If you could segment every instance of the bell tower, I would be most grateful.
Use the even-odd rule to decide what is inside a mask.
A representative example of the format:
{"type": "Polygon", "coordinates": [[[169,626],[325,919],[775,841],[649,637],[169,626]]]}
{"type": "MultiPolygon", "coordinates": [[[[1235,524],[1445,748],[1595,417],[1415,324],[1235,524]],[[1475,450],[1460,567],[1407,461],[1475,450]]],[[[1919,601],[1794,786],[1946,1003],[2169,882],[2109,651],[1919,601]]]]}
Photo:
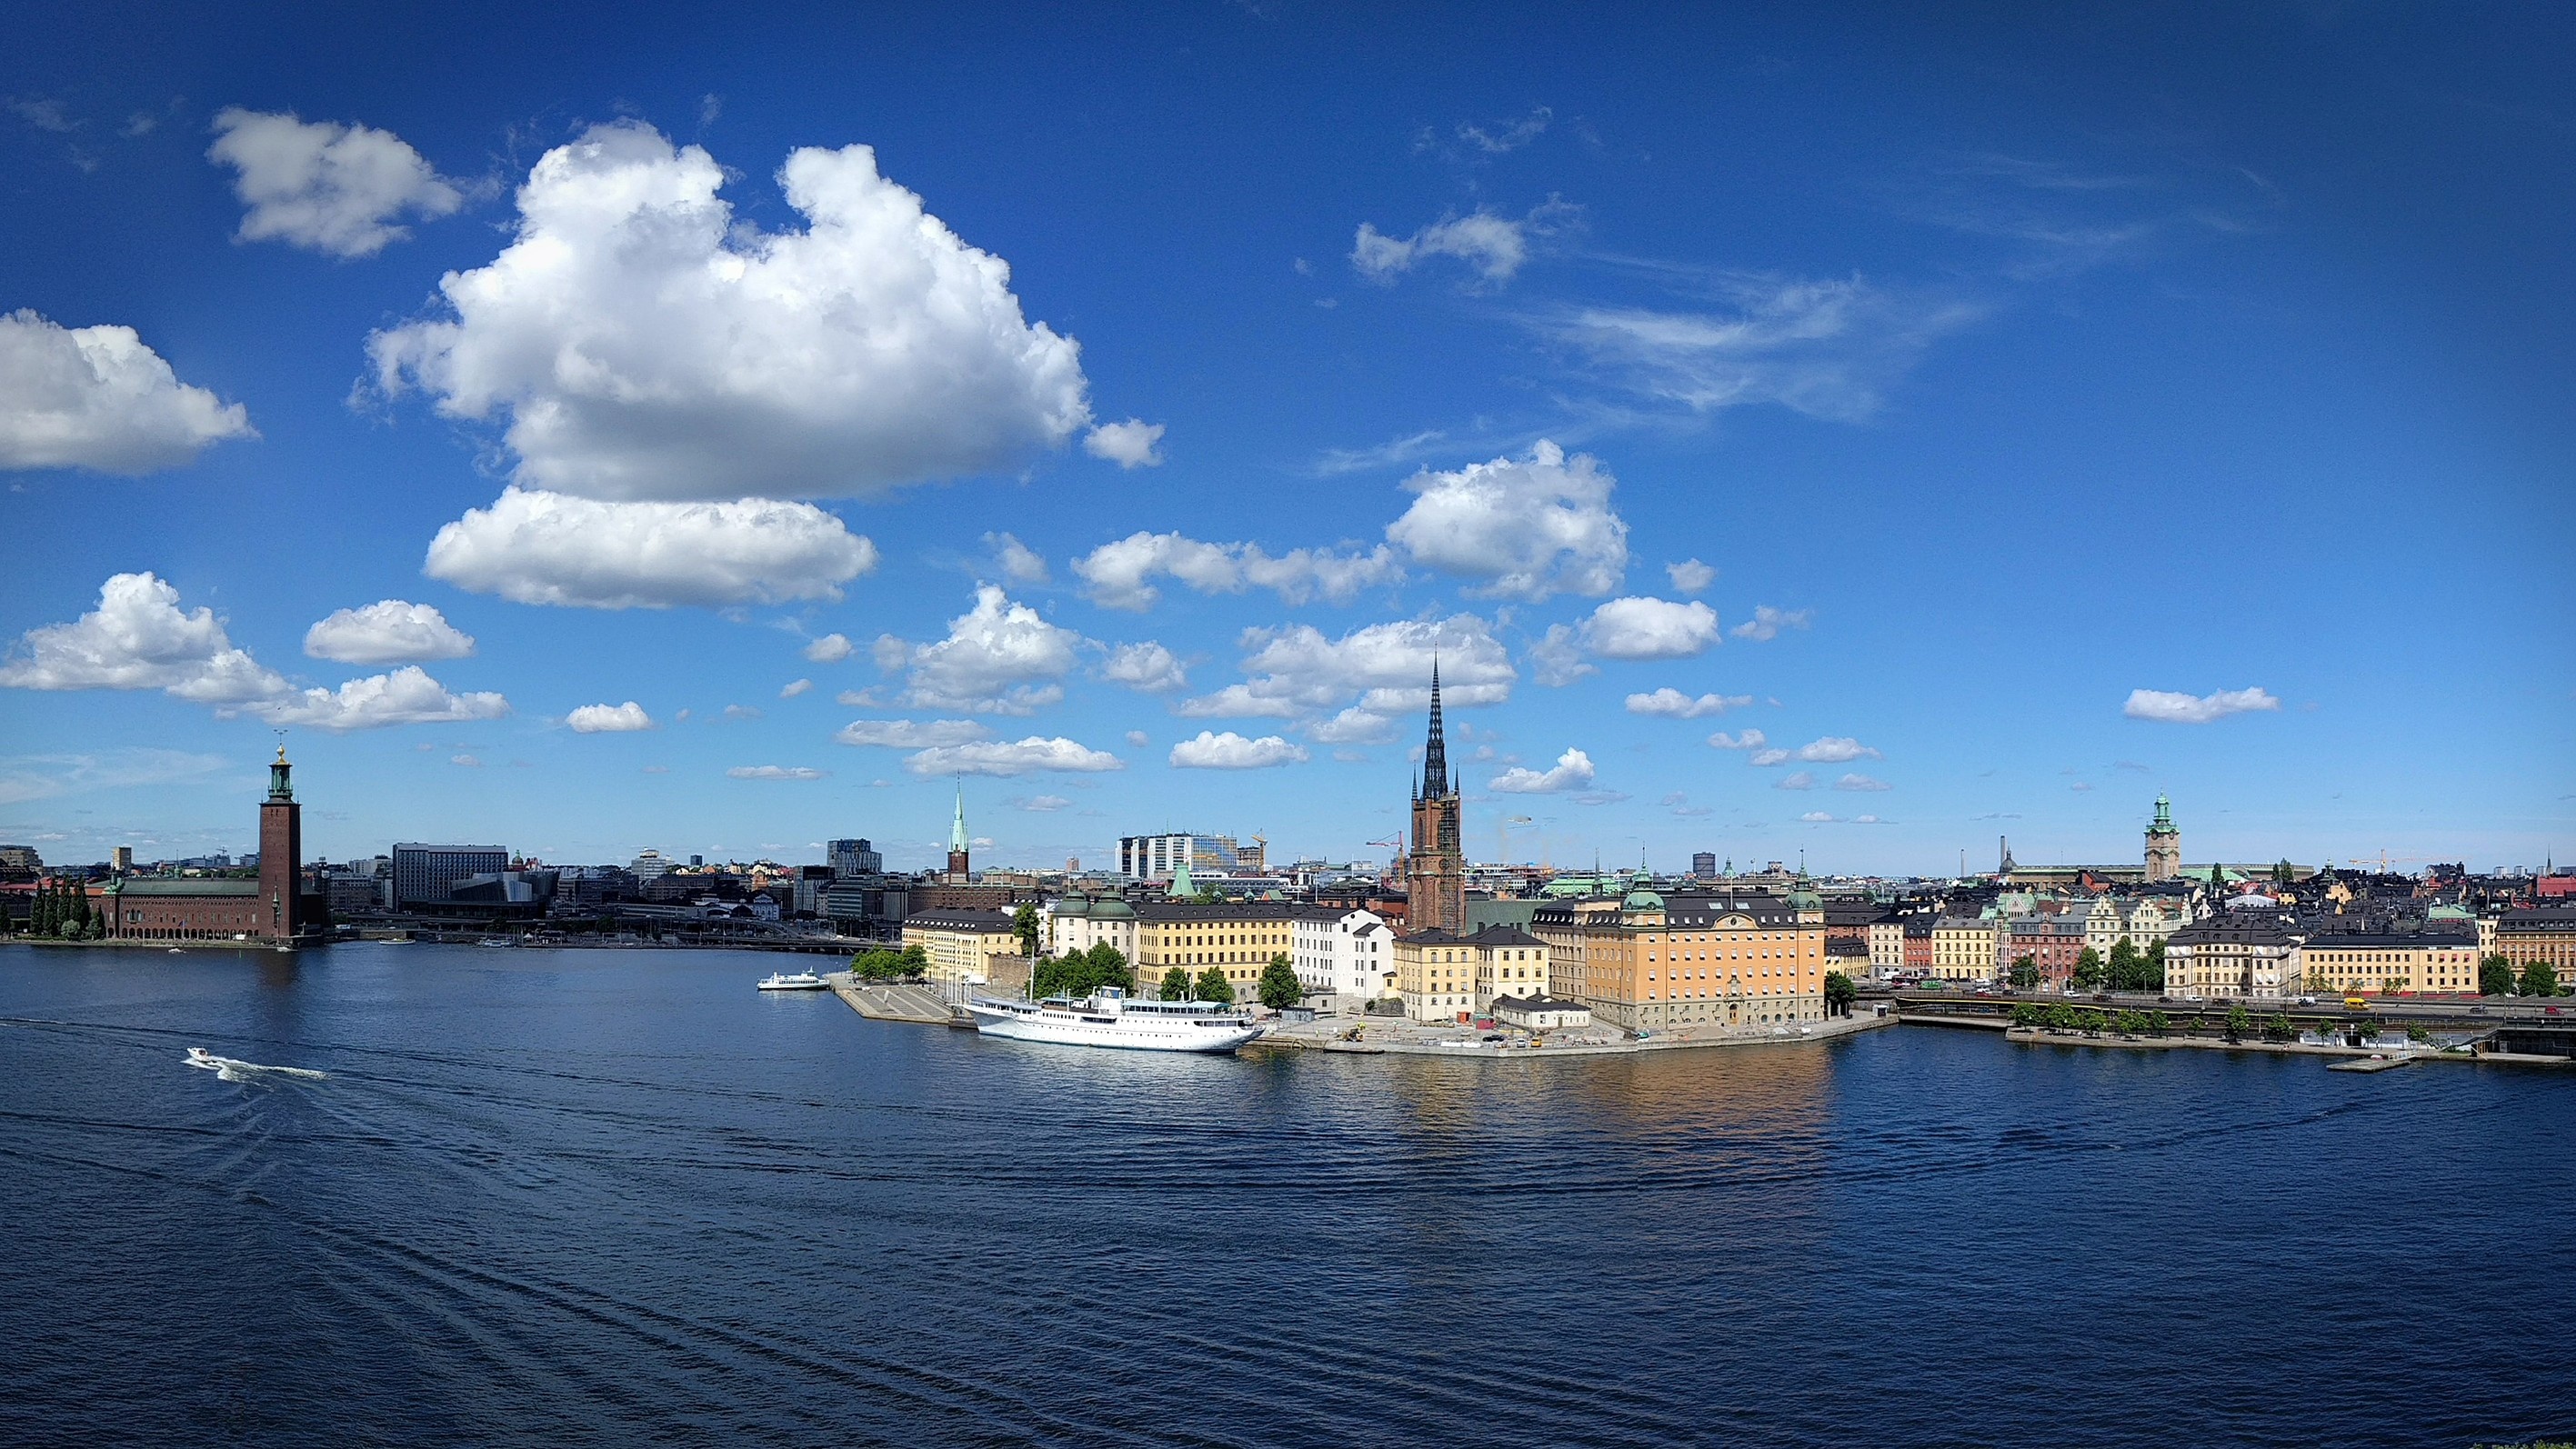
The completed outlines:
{"type": "Polygon", "coordinates": [[[2151,882],[2173,879],[2181,874],[2181,855],[2178,829],[2171,819],[2169,798],[2161,794],[2156,798],[2153,822],[2146,831],[2144,856],[2145,878],[2151,882]]]}
{"type": "Polygon", "coordinates": [[[291,793],[291,766],[282,743],[271,766],[270,789],[260,808],[259,905],[262,935],[278,941],[293,941],[302,931],[300,872],[300,806],[291,793]]]}
{"type": "Polygon", "coordinates": [[[1415,786],[1411,806],[1411,848],[1404,868],[1408,895],[1407,923],[1410,928],[1461,930],[1465,926],[1464,883],[1459,786],[1447,763],[1437,663],[1433,665],[1428,730],[1422,774],[1415,786]]]}

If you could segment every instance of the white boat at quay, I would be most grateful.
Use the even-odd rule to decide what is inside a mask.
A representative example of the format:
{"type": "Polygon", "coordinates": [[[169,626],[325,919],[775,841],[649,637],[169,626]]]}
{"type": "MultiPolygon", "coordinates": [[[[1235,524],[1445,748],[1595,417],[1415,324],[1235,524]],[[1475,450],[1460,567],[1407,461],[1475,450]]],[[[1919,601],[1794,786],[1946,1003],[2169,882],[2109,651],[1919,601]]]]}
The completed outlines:
{"type": "Polygon", "coordinates": [[[1108,987],[1080,1000],[1060,997],[1035,1002],[978,997],[965,1006],[981,1034],[1027,1041],[1134,1050],[1215,1053],[1230,1053],[1260,1035],[1263,1029],[1243,1013],[1213,1003],[1130,1000],[1120,988],[1108,987]]]}
{"type": "Polygon", "coordinates": [[[821,977],[813,973],[800,971],[796,973],[775,973],[757,983],[757,989],[764,991],[805,991],[826,989],[827,984],[821,977]]]}

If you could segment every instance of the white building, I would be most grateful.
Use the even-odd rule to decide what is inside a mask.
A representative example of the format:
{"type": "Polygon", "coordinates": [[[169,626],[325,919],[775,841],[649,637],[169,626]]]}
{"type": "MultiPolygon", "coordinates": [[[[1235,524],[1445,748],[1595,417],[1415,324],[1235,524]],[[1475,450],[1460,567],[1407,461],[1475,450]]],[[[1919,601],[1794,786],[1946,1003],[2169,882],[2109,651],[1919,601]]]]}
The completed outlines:
{"type": "Polygon", "coordinates": [[[1392,934],[1383,919],[1366,909],[1310,906],[1291,910],[1291,963],[1309,995],[1329,993],[1346,1009],[1398,994],[1392,934]]]}
{"type": "Polygon", "coordinates": [[[1119,874],[1132,881],[1168,880],[1185,865],[1192,874],[1202,876],[1256,876],[1266,874],[1265,845],[1258,837],[1247,847],[1233,837],[1177,832],[1158,835],[1122,837],[1119,843],[1119,874]]]}
{"type": "Polygon", "coordinates": [[[1132,963],[1138,961],[1138,918],[1134,907],[1121,896],[1069,893],[1046,904],[1044,950],[1050,957],[1088,951],[1099,944],[1109,944],[1132,963]]]}

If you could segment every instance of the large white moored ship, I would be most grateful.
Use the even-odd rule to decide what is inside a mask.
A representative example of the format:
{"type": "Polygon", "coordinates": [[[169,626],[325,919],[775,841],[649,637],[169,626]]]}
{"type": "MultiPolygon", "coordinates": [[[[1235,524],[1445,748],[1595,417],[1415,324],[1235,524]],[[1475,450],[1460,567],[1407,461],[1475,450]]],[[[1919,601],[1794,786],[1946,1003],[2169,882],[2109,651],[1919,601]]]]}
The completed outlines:
{"type": "Polygon", "coordinates": [[[966,1006],[981,1034],[1038,1042],[1152,1051],[1231,1052],[1260,1035],[1263,1029],[1243,1013],[1211,1003],[1129,1000],[1120,988],[1108,987],[1080,1000],[1059,997],[1037,1002],[978,997],[966,1006]]]}

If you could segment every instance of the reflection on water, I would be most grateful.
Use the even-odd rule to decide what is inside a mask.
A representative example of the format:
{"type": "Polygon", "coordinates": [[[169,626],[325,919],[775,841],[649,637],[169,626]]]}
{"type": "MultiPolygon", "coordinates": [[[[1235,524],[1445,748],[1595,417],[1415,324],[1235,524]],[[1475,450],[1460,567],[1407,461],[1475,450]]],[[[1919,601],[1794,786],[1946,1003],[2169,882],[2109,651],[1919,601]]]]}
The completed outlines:
{"type": "MultiPolygon", "coordinates": [[[[775,961],[745,954],[353,946],[279,953],[0,952],[0,1337],[13,1345],[0,1442],[431,1442],[1350,1443],[2459,1442],[2526,1439],[2576,1416],[2576,1390],[2493,1352],[2492,1264],[2546,1283],[2576,1269],[2567,1245],[2522,1230],[2576,1200],[2576,1079],[2427,1066],[2368,1078],[2204,1053],[2027,1052],[1976,1034],[1898,1028],[1838,1043],[1499,1062],[1287,1053],[1246,1060],[1074,1051],[859,1020],[834,998],[763,999],[751,986],[775,961]],[[2340,1261],[2406,1264],[2403,1314],[2370,1295],[2250,1291],[2240,1252],[2169,1251],[2312,1220],[2332,1202],[2340,1261]],[[2374,1369],[2320,1400],[2211,1378],[2254,1340],[2283,1362],[2323,1362],[2367,1341],[2374,1369]],[[286,1089],[175,1066],[188,1047],[328,1074],[286,1089]],[[2069,1335],[2119,1372],[2066,1395],[2026,1392],[2068,1373],[2069,1335]]],[[[2576,1311],[2562,1296],[2523,1295],[2515,1329],[2533,1343],[2566,1342],[2576,1311]]]]}

